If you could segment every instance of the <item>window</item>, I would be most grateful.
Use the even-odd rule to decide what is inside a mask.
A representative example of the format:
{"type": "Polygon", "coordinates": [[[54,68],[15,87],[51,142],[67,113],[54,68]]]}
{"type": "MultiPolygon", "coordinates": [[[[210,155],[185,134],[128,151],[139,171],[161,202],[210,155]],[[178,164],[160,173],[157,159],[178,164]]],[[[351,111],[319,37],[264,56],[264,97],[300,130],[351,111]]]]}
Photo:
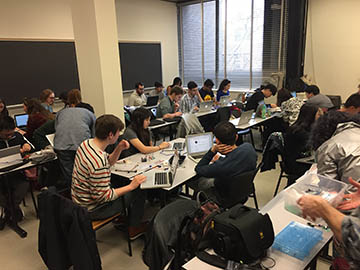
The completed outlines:
{"type": "Polygon", "coordinates": [[[286,31],[287,19],[286,0],[219,0],[207,1],[194,1],[190,4],[179,5],[179,28],[181,33],[179,37],[180,50],[180,72],[185,83],[191,80],[196,81],[200,86],[206,78],[212,79],[217,87],[225,77],[232,81],[232,89],[255,89],[265,82],[271,82],[278,85],[277,77],[270,79],[273,75],[285,72],[286,54],[286,31]]]}

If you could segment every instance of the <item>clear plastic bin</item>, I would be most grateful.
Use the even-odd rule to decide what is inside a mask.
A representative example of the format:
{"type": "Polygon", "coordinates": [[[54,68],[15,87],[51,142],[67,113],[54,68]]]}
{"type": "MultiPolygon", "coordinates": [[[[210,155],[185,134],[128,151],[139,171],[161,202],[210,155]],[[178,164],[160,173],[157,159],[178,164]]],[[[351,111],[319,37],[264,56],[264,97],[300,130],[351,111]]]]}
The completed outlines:
{"type": "MultiPolygon", "coordinates": [[[[285,209],[292,213],[301,217],[302,216],[302,212],[297,202],[298,199],[305,194],[318,195],[322,197],[328,201],[331,205],[335,207],[339,205],[342,200],[345,190],[348,186],[346,183],[328,178],[320,175],[310,173],[305,175],[286,192],[285,197],[285,209]]],[[[320,221],[319,219],[314,222],[320,221]]]]}

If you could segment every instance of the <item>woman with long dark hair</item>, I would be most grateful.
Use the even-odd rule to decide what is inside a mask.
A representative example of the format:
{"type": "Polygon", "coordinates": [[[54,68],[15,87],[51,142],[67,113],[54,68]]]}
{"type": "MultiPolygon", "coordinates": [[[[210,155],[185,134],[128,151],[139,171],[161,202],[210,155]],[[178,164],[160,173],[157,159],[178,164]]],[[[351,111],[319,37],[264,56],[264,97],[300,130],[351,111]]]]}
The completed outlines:
{"type": "Polygon", "coordinates": [[[230,94],[229,90],[231,86],[231,81],[227,79],[224,79],[220,84],[218,90],[217,89],[216,99],[218,103],[220,100],[221,96],[229,96],[230,94]]]}
{"type": "Polygon", "coordinates": [[[29,117],[27,123],[26,132],[24,135],[27,139],[32,140],[33,135],[34,131],[45,123],[49,120],[53,120],[54,119],[54,115],[52,114],[47,110],[43,107],[39,100],[35,99],[24,99],[24,104],[23,102],[25,112],[29,115],[29,117]]]}
{"type": "Polygon", "coordinates": [[[131,116],[131,123],[124,132],[123,139],[127,140],[130,144],[130,148],[124,152],[124,155],[127,156],[140,152],[144,154],[152,153],[169,147],[169,142],[163,142],[157,146],[153,146],[151,137],[152,137],[150,130],[148,129],[150,122],[151,116],[151,112],[147,109],[140,107],[133,112],[131,116]]]}
{"type": "Polygon", "coordinates": [[[171,89],[175,86],[178,86],[182,88],[182,81],[180,77],[175,77],[173,80],[173,81],[172,85],[169,85],[166,90],[167,96],[171,95],[170,94],[171,89]]]}
{"type": "Polygon", "coordinates": [[[5,102],[1,99],[0,100],[0,118],[4,117],[9,115],[9,113],[6,106],[5,102]]]}
{"type": "Polygon", "coordinates": [[[320,116],[322,111],[316,106],[306,104],[301,107],[300,112],[298,118],[294,124],[289,127],[284,137],[285,143],[285,164],[291,177],[289,178],[288,185],[295,181],[299,177],[303,175],[309,168],[309,165],[296,162],[297,159],[304,157],[310,154],[311,149],[310,140],[311,129],[316,119],[320,116]]]}

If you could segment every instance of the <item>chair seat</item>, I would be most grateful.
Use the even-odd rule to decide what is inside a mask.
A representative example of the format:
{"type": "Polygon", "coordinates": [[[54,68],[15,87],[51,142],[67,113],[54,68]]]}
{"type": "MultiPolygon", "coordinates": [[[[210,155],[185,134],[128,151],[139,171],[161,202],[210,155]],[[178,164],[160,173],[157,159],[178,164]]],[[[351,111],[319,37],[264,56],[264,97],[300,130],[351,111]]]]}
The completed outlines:
{"type": "Polygon", "coordinates": [[[107,224],[111,222],[115,219],[121,215],[121,213],[118,213],[108,218],[101,220],[92,221],[92,227],[94,231],[95,231],[107,224]]]}

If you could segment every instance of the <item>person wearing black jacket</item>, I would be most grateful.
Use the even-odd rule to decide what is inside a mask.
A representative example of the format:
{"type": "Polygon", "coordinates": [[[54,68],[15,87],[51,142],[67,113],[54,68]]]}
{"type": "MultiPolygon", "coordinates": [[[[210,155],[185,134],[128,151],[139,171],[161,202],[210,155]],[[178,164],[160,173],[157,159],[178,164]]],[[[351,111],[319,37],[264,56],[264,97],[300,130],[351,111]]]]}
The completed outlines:
{"type": "MultiPolygon", "coordinates": [[[[22,146],[20,150],[22,154],[31,150],[31,146],[26,142],[23,136],[19,133],[15,131],[15,123],[13,118],[9,116],[5,116],[0,119],[0,149],[2,149],[18,145],[22,146]]],[[[17,171],[12,173],[6,174],[9,179],[8,184],[12,187],[10,187],[13,192],[12,197],[14,198],[15,208],[15,216],[14,218],[18,221],[22,219],[23,215],[19,205],[22,201],[26,194],[29,187],[29,184],[22,172],[17,171]]],[[[7,192],[8,188],[4,185],[4,181],[0,181],[0,206],[5,209],[5,214],[1,214],[0,221],[0,229],[2,229],[4,225],[6,218],[4,215],[9,215],[8,197],[7,192]]]]}
{"type": "MultiPolygon", "coordinates": [[[[255,90],[255,92],[248,100],[246,104],[245,110],[247,111],[252,110],[256,110],[259,104],[260,103],[264,101],[264,98],[266,98],[276,95],[277,91],[277,89],[274,85],[270,84],[264,86],[263,85],[259,88],[255,90]]],[[[276,107],[276,105],[275,104],[271,104],[271,107],[276,107]]]]}

